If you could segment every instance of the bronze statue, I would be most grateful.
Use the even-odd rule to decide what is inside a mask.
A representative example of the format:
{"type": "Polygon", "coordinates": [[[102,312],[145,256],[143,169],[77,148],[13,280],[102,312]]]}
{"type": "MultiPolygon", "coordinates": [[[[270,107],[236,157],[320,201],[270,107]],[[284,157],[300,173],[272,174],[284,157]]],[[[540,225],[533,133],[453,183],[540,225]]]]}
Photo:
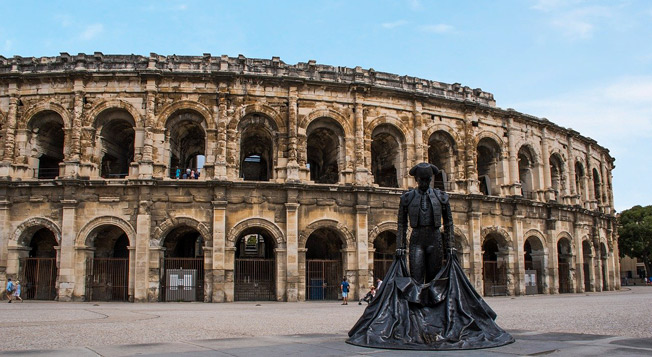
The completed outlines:
{"type": "Polygon", "coordinates": [[[514,342],[512,336],[500,328],[495,322],[496,314],[477,293],[459,265],[454,247],[454,228],[450,204],[446,193],[429,187],[433,176],[439,171],[436,166],[421,162],[408,172],[417,179],[418,187],[403,194],[400,199],[398,217],[397,248],[395,258],[384,279],[382,284],[358,321],[350,331],[347,343],[365,347],[422,350],[457,350],[496,347],[514,342]],[[410,269],[409,274],[405,261],[406,234],[408,222],[412,230],[409,245],[410,269]],[[442,266],[445,251],[447,253],[445,266],[442,266]],[[441,231],[442,219],[444,228],[443,239],[441,231]]]}
{"type": "Polygon", "coordinates": [[[451,210],[447,194],[437,189],[430,188],[431,178],[440,171],[434,164],[420,163],[412,168],[409,173],[417,180],[418,188],[407,192],[401,195],[398,216],[397,248],[396,255],[401,256],[405,253],[408,216],[412,233],[410,239],[409,252],[410,260],[409,266],[411,275],[418,283],[430,282],[441,268],[445,249],[454,247],[454,228],[451,210]],[[447,247],[444,246],[440,229],[443,219],[444,227],[444,238],[447,247]]]}

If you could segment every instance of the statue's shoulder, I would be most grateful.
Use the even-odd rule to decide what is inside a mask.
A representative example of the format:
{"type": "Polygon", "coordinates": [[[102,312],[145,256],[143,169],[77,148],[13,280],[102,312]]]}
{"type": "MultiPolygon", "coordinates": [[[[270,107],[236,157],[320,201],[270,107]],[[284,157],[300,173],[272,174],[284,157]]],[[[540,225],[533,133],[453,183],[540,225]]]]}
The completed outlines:
{"type": "Polygon", "coordinates": [[[449,195],[444,191],[442,191],[436,188],[432,189],[439,200],[442,204],[447,204],[449,201],[449,195]]]}
{"type": "Polygon", "coordinates": [[[410,202],[414,196],[415,192],[415,190],[414,189],[410,189],[402,194],[400,199],[402,204],[406,204],[410,202]]]}

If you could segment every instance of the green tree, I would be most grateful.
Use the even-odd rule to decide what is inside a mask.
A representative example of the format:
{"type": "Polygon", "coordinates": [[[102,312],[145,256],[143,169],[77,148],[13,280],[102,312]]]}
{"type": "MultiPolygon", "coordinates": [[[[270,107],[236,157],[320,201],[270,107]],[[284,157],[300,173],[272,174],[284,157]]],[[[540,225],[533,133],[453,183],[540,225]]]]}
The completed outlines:
{"type": "Polygon", "coordinates": [[[626,210],[620,214],[618,228],[620,256],[626,255],[633,258],[639,258],[644,262],[648,276],[652,275],[652,206],[647,206],[643,207],[638,205],[626,210]]]}

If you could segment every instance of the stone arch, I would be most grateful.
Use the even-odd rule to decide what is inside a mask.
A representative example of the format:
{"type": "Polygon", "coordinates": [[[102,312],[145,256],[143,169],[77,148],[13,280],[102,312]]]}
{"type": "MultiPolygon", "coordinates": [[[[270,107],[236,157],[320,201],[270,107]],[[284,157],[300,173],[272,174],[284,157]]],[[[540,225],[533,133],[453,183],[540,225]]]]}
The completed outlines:
{"type": "Polygon", "coordinates": [[[496,143],[501,152],[501,156],[505,151],[504,148],[505,144],[500,136],[493,132],[487,131],[482,131],[475,136],[474,145],[476,147],[477,147],[481,140],[486,138],[490,139],[496,143]]]}
{"type": "Polygon", "coordinates": [[[242,106],[235,111],[234,118],[230,120],[227,126],[227,130],[237,130],[239,126],[240,121],[244,118],[250,115],[257,114],[262,114],[270,118],[275,125],[278,132],[282,133],[286,133],[286,127],[285,122],[280,114],[273,108],[264,104],[258,103],[247,105],[242,106]]]}
{"type": "Polygon", "coordinates": [[[209,129],[214,129],[214,122],[211,110],[202,104],[201,103],[187,100],[182,100],[170,104],[164,108],[158,116],[156,127],[163,129],[167,128],[168,122],[177,112],[186,110],[193,111],[200,115],[203,119],[202,124],[204,130],[209,129]]]}
{"type": "Polygon", "coordinates": [[[402,136],[400,139],[406,144],[412,144],[412,136],[408,134],[411,131],[397,118],[389,116],[381,116],[376,118],[366,125],[365,126],[365,131],[364,133],[365,139],[371,139],[372,134],[376,128],[384,124],[390,125],[396,129],[402,136]]]}
{"type": "Polygon", "coordinates": [[[346,117],[342,114],[334,110],[330,109],[316,109],[304,117],[299,126],[299,130],[307,130],[310,123],[317,119],[322,118],[329,118],[335,120],[341,127],[346,137],[353,137],[354,133],[352,128],[349,122],[346,117]]]}
{"type": "Polygon", "coordinates": [[[102,216],[94,218],[90,221],[80,230],[75,239],[75,246],[84,246],[89,247],[93,245],[93,242],[90,242],[91,233],[97,228],[101,226],[108,225],[115,226],[121,229],[126,234],[130,244],[134,244],[136,237],[136,233],[131,224],[121,218],[113,216],[102,216]]]}
{"type": "Polygon", "coordinates": [[[470,248],[470,245],[467,237],[465,233],[458,227],[454,227],[454,234],[456,238],[458,237],[462,240],[459,242],[459,246],[460,246],[466,251],[464,252],[468,252],[470,248]]]}
{"type": "Polygon", "coordinates": [[[565,238],[569,241],[572,255],[575,255],[575,243],[572,236],[569,232],[565,231],[562,231],[557,235],[555,243],[558,244],[560,240],[565,238]]]}
{"type": "Polygon", "coordinates": [[[503,239],[497,243],[507,247],[511,247],[512,240],[511,236],[504,228],[497,226],[490,226],[488,227],[484,227],[481,232],[482,241],[480,242],[483,244],[489,235],[499,236],[503,239]]]}
{"type": "Polygon", "coordinates": [[[54,112],[60,116],[63,122],[63,129],[71,129],[71,116],[68,110],[59,104],[51,102],[45,102],[37,104],[37,105],[27,110],[22,116],[20,120],[17,124],[17,129],[25,129],[28,127],[29,123],[34,117],[43,112],[51,111],[54,112]]]}
{"type": "Polygon", "coordinates": [[[396,233],[398,229],[398,224],[394,221],[387,221],[379,224],[374,227],[369,231],[368,236],[369,248],[373,247],[376,239],[380,233],[387,231],[391,231],[396,233]]]}
{"type": "Polygon", "coordinates": [[[343,248],[354,247],[355,238],[351,231],[349,230],[347,226],[341,223],[334,219],[321,219],[312,222],[303,230],[301,232],[299,236],[299,248],[305,248],[307,241],[311,234],[317,230],[323,228],[331,229],[337,232],[339,237],[344,245],[343,248]]]}
{"type": "Polygon", "coordinates": [[[545,250],[546,246],[550,243],[550,240],[539,230],[535,228],[532,228],[524,233],[523,236],[526,239],[533,236],[539,239],[543,245],[545,250]]]}
{"type": "Polygon", "coordinates": [[[209,247],[208,242],[212,242],[212,236],[210,233],[210,229],[203,223],[191,217],[177,217],[168,219],[162,223],[154,230],[150,243],[150,247],[162,247],[164,242],[164,238],[176,227],[185,225],[198,231],[209,247]]]}
{"type": "Polygon", "coordinates": [[[423,131],[422,140],[423,143],[428,143],[429,138],[436,132],[442,131],[448,134],[456,146],[464,141],[460,137],[455,129],[451,126],[447,124],[441,123],[437,123],[427,127],[426,130],[423,131]]]}
{"type": "Polygon", "coordinates": [[[248,218],[236,223],[229,231],[227,235],[226,246],[229,247],[235,247],[236,241],[244,231],[250,228],[260,228],[269,232],[272,236],[277,247],[285,247],[285,237],[281,229],[274,223],[268,220],[261,218],[248,218]]]}
{"type": "Polygon", "coordinates": [[[134,106],[129,103],[119,99],[112,99],[110,100],[105,100],[100,102],[89,110],[85,116],[83,121],[82,126],[96,126],[98,118],[105,110],[125,110],[132,118],[134,127],[144,127],[145,125],[142,119],[143,117],[134,106]]]}
{"type": "Polygon", "coordinates": [[[522,144],[518,146],[517,145],[518,149],[517,152],[521,152],[521,150],[525,150],[531,157],[533,164],[541,164],[541,155],[531,143],[527,142],[526,142],[522,144]]]}
{"type": "Polygon", "coordinates": [[[35,217],[26,220],[19,224],[14,232],[12,240],[10,244],[12,243],[17,246],[29,246],[28,238],[42,228],[47,228],[53,233],[58,244],[60,244],[62,235],[61,230],[57,224],[50,219],[39,217],[35,217]]]}

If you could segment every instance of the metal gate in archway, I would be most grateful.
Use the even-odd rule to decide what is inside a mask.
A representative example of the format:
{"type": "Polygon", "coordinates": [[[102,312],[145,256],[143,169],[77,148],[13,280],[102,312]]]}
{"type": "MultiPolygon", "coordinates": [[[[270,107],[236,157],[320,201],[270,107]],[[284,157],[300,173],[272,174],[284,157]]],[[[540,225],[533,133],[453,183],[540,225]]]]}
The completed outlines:
{"type": "Polygon", "coordinates": [[[54,300],[57,294],[56,289],[56,281],[57,275],[56,258],[24,258],[20,260],[21,274],[20,273],[21,288],[21,295],[24,299],[45,300],[54,300]]]}
{"type": "Polygon", "coordinates": [[[204,257],[198,257],[196,258],[163,258],[163,275],[161,278],[161,301],[204,301],[204,257]],[[183,293],[186,289],[195,292],[190,296],[183,293]],[[183,277],[178,276],[178,270],[182,272],[183,277]],[[168,274],[168,271],[174,271],[175,274],[168,274]],[[174,279],[170,279],[170,275],[174,275],[174,279]],[[183,278],[186,276],[190,276],[193,278],[183,278]]]}
{"type": "Polygon", "coordinates": [[[129,263],[128,258],[92,258],[87,261],[86,297],[90,301],[128,301],[128,285],[129,263]]]}
{"type": "Polygon", "coordinates": [[[306,261],[306,300],[337,300],[339,296],[341,279],[342,279],[341,260],[329,260],[315,259],[306,261]]]}
{"type": "Polygon", "coordinates": [[[503,262],[493,261],[483,261],[483,268],[484,296],[507,295],[507,278],[506,267],[503,262]]]}
{"type": "Polygon", "coordinates": [[[394,259],[394,254],[390,253],[379,253],[375,252],[374,255],[374,277],[383,280],[388,270],[394,259]]]}
{"type": "Polygon", "coordinates": [[[571,293],[570,270],[570,263],[560,262],[558,263],[559,275],[559,293],[571,293]]]}
{"type": "Polygon", "coordinates": [[[234,284],[234,301],[276,301],[275,266],[275,259],[268,259],[244,258],[242,259],[235,259],[234,284]]]}

